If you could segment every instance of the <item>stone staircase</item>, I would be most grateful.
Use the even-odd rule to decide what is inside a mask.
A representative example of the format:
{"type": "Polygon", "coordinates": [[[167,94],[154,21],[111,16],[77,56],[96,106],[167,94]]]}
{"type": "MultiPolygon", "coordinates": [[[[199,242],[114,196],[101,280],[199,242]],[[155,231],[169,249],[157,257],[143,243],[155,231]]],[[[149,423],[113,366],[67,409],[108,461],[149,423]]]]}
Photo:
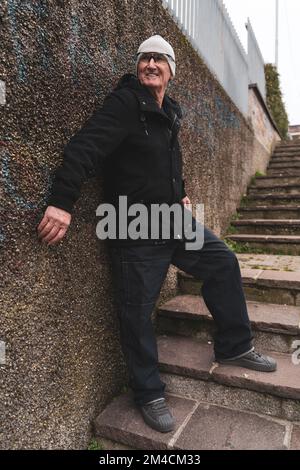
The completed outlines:
{"type": "Polygon", "coordinates": [[[176,427],[173,432],[164,434],[154,431],[144,423],[139,411],[133,406],[131,392],[125,392],[112,400],[95,421],[95,432],[104,449],[172,449],[176,450],[235,449],[291,449],[300,450],[300,368],[297,364],[300,354],[294,354],[296,347],[300,348],[300,259],[297,249],[300,240],[297,199],[295,194],[282,191],[282,187],[297,188],[297,178],[290,166],[277,167],[278,161],[284,164],[300,160],[300,146],[288,144],[277,147],[271,160],[267,177],[257,178],[255,184],[249,188],[248,203],[238,210],[241,219],[233,221],[239,232],[225,237],[235,241],[234,236],[257,237],[256,242],[238,239],[240,244],[248,243],[251,248],[257,246],[268,253],[244,253],[238,254],[247,306],[255,338],[254,343],[257,349],[273,356],[278,361],[278,370],[274,373],[261,373],[237,367],[214,364],[212,339],[214,331],[214,323],[201,295],[202,282],[178,270],[178,295],[157,307],[156,325],[161,378],[167,384],[166,393],[167,401],[176,420],[176,427]],[[277,255],[286,246],[294,249],[293,256],[277,255]],[[272,198],[278,196],[274,204],[272,198]],[[282,237],[280,241],[273,237],[282,237]]]}
{"type": "Polygon", "coordinates": [[[231,229],[234,233],[229,234],[226,238],[238,245],[236,249],[245,249],[249,251],[296,255],[300,255],[300,144],[292,143],[278,145],[270,160],[266,176],[258,176],[253,184],[249,185],[247,197],[242,201],[242,205],[238,209],[238,219],[231,222],[231,229]]]}

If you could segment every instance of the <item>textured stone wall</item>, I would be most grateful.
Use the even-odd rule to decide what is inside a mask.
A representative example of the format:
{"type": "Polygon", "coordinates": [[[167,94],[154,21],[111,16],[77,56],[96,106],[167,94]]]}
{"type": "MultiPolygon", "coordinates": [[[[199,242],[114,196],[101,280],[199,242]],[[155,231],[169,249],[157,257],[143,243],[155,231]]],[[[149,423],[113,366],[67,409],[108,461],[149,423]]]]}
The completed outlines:
{"type": "MultiPolygon", "coordinates": [[[[53,172],[61,160],[63,146],[82,125],[124,72],[134,71],[134,55],[140,42],[152,34],[161,34],[173,44],[177,57],[177,76],[168,93],[179,101],[185,114],[180,138],[183,149],[187,192],[193,203],[204,202],[206,206],[206,224],[219,235],[223,232],[254,170],[253,166],[255,139],[251,125],[247,123],[182,35],[158,0],[87,0],[83,1],[39,0],[5,0],[0,3],[0,79],[1,89],[0,114],[1,223],[0,227],[1,259],[0,340],[6,345],[6,361],[0,367],[0,448],[86,448],[92,432],[91,421],[122,388],[128,377],[119,343],[118,325],[114,308],[110,267],[105,244],[95,237],[95,208],[101,200],[102,189],[101,178],[85,184],[66,238],[60,245],[47,248],[39,244],[36,237],[36,227],[44,210],[53,172]]],[[[162,291],[162,299],[169,298],[176,290],[175,270],[171,267],[162,291]]]]}

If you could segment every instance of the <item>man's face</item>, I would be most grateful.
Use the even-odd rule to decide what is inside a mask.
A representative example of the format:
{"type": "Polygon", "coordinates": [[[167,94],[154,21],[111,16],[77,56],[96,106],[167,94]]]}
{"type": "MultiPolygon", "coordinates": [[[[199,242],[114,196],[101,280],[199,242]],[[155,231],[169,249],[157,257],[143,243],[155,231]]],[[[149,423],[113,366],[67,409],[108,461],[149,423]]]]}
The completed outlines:
{"type": "Polygon", "coordinates": [[[169,81],[171,77],[171,73],[169,65],[167,60],[162,54],[156,53],[144,53],[141,57],[138,66],[138,77],[141,83],[146,86],[155,89],[166,89],[169,81]]]}

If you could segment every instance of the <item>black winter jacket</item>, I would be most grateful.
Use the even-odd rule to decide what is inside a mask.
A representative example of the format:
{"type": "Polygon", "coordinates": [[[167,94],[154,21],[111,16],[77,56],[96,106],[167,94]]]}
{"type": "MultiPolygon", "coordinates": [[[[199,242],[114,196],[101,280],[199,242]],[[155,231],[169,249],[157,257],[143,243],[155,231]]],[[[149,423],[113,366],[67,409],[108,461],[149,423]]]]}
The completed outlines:
{"type": "MultiPolygon", "coordinates": [[[[166,203],[170,205],[181,200],[186,195],[182,175],[182,157],[177,137],[180,126],[181,110],[176,101],[165,94],[162,109],[158,106],[153,96],[145,86],[141,85],[136,76],[132,74],[126,74],[120,80],[117,86],[105,99],[102,107],[96,110],[79,132],[72,137],[64,149],[63,162],[56,172],[48,204],[65,210],[72,214],[74,204],[80,195],[80,190],[84,181],[96,175],[100,168],[104,173],[104,199],[118,208],[118,195],[128,195],[128,206],[133,203],[140,202],[147,204],[156,203],[166,203]]],[[[143,244],[152,241],[140,240],[143,244]]]]}

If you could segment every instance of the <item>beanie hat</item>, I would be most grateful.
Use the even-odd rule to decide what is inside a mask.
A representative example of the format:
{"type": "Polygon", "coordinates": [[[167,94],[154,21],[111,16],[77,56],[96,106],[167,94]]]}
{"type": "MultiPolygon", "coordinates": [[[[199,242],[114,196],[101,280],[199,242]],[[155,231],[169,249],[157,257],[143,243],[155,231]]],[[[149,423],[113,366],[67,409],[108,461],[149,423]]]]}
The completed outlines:
{"type": "Polygon", "coordinates": [[[168,61],[172,76],[174,79],[175,75],[176,66],[175,59],[175,55],[174,51],[172,47],[162,36],[158,35],[154,35],[143,42],[140,46],[137,53],[136,70],[142,53],[154,52],[159,53],[166,55],[166,58],[168,61]]]}

